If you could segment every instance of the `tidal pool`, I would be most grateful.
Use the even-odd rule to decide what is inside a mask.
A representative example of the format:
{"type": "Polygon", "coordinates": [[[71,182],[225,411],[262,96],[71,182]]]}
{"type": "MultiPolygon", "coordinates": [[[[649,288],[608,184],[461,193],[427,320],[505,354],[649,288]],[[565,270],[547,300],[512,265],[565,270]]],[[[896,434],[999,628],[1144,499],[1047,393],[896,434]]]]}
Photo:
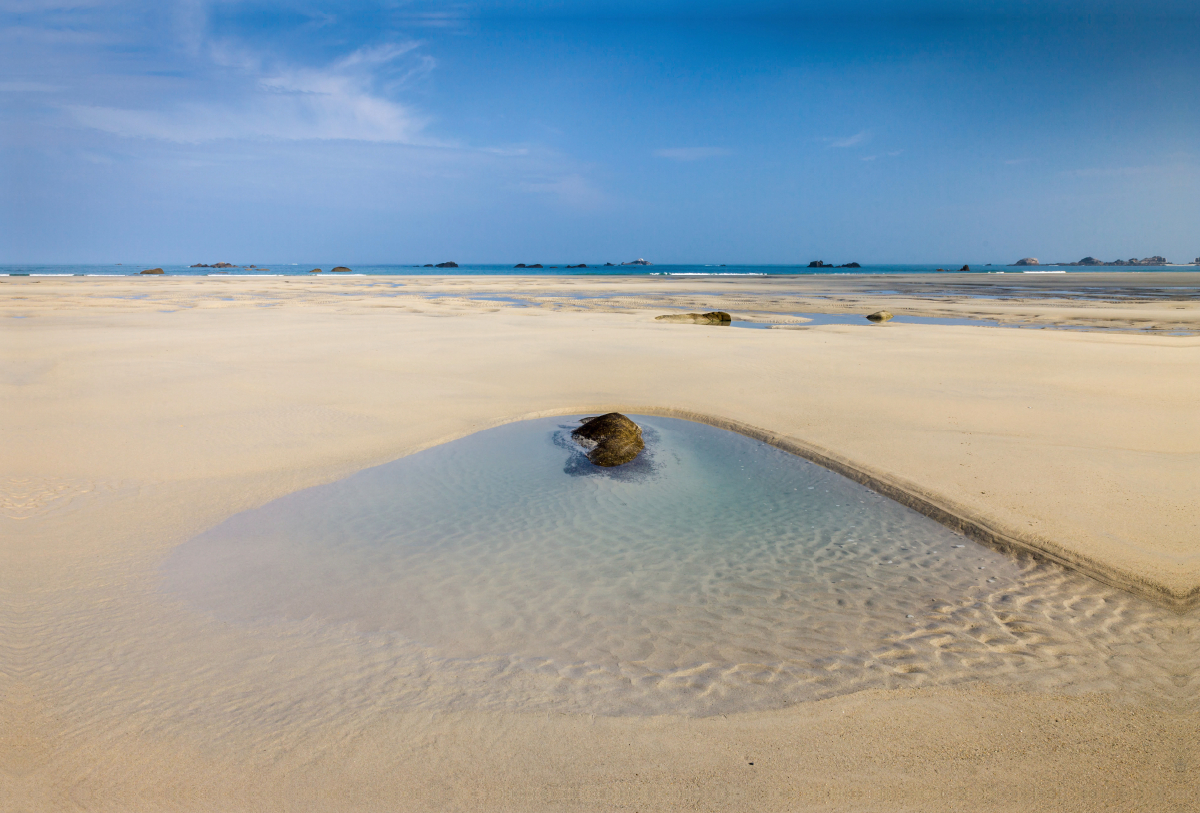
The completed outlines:
{"type": "Polygon", "coordinates": [[[1047,690],[1150,693],[1182,699],[1197,696],[1200,629],[1195,613],[1183,616],[1034,557],[993,551],[813,463],[736,433],[677,419],[631,415],[643,427],[647,448],[635,462],[612,470],[594,467],[569,437],[579,418],[536,419],[494,428],[286,497],[233,517],[176,549],[163,566],[164,589],[188,607],[230,623],[358,646],[373,665],[377,689],[405,706],[549,709],[606,714],[709,714],[764,709],[870,688],[936,685],[977,678],[1047,690]]]}

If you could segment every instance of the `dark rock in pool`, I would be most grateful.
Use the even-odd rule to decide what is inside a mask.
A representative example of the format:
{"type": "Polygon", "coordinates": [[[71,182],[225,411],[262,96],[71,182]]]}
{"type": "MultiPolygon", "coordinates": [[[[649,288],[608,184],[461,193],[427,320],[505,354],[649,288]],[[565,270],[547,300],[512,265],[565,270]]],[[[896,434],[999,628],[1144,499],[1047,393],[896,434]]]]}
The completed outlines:
{"type": "Polygon", "coordinates": [[[342,266],[338,266],[331,269],[331,273],[351,273],[352,271],[350,268],[342,266]]]}
{"type": "Polygon", "coordinates": [[[606,467],[619,466],[634,460],[644,447],[641,428],[627,417],[619,413],[613,412],[601,416],[585,419],[581,426],[572,431],[572,437],[582,445],[589,448],[587,457],[595,465],[606,467]]]}
{"type": "Polygon", "coordinates": [[[874,313],[873,313],[866,316],[867,319],[873,322],[885,322],[893,318],[893,314],[887,311],[879,311],[874,313]]]}
{"type": "Polygon", "coordinates": [[[730,325],[732,320],[730,313],[719,311],[700,314],[696,313],[678,314],[670,314],[656,317],[656,321],[710,325],[730,325]]]}
{"type": "Polygon", "coordinates": [[[452,261],[435,264],[437,268],[457,268],[459,267],[457,263],[452,261]]]}
{"type": "Polygon", "coordinates": [[[166,273],[162,268],[153,268],[141,271],[140,274],[158,275],[166,273]]]}

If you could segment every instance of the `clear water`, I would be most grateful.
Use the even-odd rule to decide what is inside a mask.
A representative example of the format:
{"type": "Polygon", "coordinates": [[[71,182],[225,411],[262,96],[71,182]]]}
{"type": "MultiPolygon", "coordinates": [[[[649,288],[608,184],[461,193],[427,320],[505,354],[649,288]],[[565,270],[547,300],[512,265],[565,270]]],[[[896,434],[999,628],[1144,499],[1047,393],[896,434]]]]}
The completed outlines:
{"type": "Polygon", "coordinates": [[[875,323],[869,320],[862,314],[834,313],[788,313],[787,316],[804,318],[805,322],[799,324],[789,323],[758,322],[733,320],[731,326],[736,327],[758,329],[787,328],[791,329],[825,325],[853,325],[857,326],[868,325],[885,326],[889,324],[913,324],[955,326],[1004,326],[995,320],[951,317],[929,317],[897,315],[886,322],[875,323]]]}
{"type": "Polygon", "coordinates": [[[1196,697],[1200,623],[1053,565],[990,550],[819,466],[735,433],[680,420],[636,415],[648,444],[638,461],[616,469],[594,468],[568,438],[577,419],[538,419],[495,428],[284,498],[232,518],[178,548],[164,565],[164,588],[194,609],[232,624],[350,642],[389,676],[378,691],[407,706],[549,709],[605,714],[716,713],[772,708],[866,688],[931,685],[981,679],[1063,691],[1099,690],[1196,697]]]}
{"type": "MultiPolygon", "coordinates": [[[[545,263],[542,269],[519,269],[510,264],[463,264],[453,269],[428,268],[413,264],[352,264],[352,273],[330,273],[330,269],[343,263],[265,263],[254,261],[255,268],[244,266],[223,269],[193,268],[188,265],[173,265],[150,261],[115,264],[49,265],[29,264],[0,265],[0,275],[63,276],[112,276],[135,275],[145,268],[162,267],[166,276],[297,276],[334,279],[348,276],[409,275],[448,276],[512,275],[525,276],[605,276],[696,276],[729,275],[733,276],[927,274],[946,277],[937,270],[953,264],[887,264],[865,265],[858,269],[810,268],[806,265],[671,265],[627,266],[590,263],[586,269],[566,269],[567,263],[545,263]],[[311,268],[323,268],[323,274],[310,274],[311,268]]],[[[1065,273],[1090,272],[1136,273],[1150,271],[1196,271],[1198,265],[1154,267],[1075,267],[1060,269],[1065,273]]],[[[972,264],[971,274],[986,274],[1005,269],[1010,279],[1019,274],[1036,274],[1044,272],[972,264]]]]}

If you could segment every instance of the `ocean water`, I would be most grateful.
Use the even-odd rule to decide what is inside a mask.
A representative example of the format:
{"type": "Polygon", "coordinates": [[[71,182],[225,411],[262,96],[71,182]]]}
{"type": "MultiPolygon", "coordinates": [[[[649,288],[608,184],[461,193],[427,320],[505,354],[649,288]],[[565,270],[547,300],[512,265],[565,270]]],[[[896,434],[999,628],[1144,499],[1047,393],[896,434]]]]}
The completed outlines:
{"type": "MultiPolygon", "coordinates": [[[[241,266],[227,269],[195,268],[184,265],[167,265],[149,261],[107,265],[1,265],[0,275],[61,276],[118,276],[138,274],[143,269],[161,267],[166,275],[199,276],[318,276],[309,272],[313,268],[324,269],[320,277],[420,275],[440,276],[455,275],[509,275],[562,276],[572,275],[699,276],[724,275],[747,276],[855,274],[938,274],[940,269],[957,272],[963,263],[866,265],[858,269],[832,268],[808,268],[807,264],[797,265],[671,265],[625,266],[588,263],[586,269],[568,269],[565,263],[543,263],[544,269],[519,269],[510,264],[463,265],[454,269],[427,268],[422,265],[352,265],[352,274],[331,274],[329,270],[341,263],[291,264],[254,263],[254,268],[241,266]]],[[[1195,271],[1200,266],[1128,267],[1063,267],[1018,268],[999,264],[993,265],[971,264],[971,273],[1041,274],[1095,271],[1118,272],[1155,271],[1195,271]]]]}
{"type": "Polygon", "coordinates": [[[868,688],[941,685],[973,680],[1064,692],[1102,691],[1193,700],[1200,694],[1200,618],[1178,614],[1052,564],[983,547],[828,470],[741,435],[682,420],[633,415],[643,427],[648,447],[635,462],[613,470],[592,467],[568,435],[579,419],[543,418],[494,428],[281,499],[235,516],[177,548],[162,566],[162,590],[189,610],[248,629],[356,647],[385,673],[370,701],[415,707],[549,709],[610,715],[709,714],[768,709],[868,688]]]}

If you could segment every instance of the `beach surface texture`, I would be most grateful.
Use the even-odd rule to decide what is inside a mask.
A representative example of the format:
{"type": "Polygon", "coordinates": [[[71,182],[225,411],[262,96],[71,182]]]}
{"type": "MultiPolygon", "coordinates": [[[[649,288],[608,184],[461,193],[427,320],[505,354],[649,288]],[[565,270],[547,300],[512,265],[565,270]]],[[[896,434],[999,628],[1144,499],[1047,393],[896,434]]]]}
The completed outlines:
{"type": "Polygon", "coordinates": [[[388,663],[327,640],[317,660],[299,632],[237,628],[189,610],[160,591],[159,566],[172,549],[239,511],[492,426],[535,416],[619,412],[689,418],[751,435],[827,466],[987,544],[1030,550],[1192,619],[1200,590],[1200,274],[1071,274],[1071,280],[993,277],[704,279],[479,277],[473,278],[9,278],[0,284],[2,441],[0,447],[0,810],[196,810],[1193,810],[1200,806],[1200,675],[1184,674],[1158,696],[1098,691],[1049,693],[981,683],[866,691],[774,711],[709,717],[598,717],[502,709],[420,712],[390,703],[388,663]],[[882,309],[903,315],[988,320],[998,328],[953,324],[816,324],[808,313],[865,315],[882,309]],[[733,314],[734,327],[668,323],[656,315],[719,310],[733,314]]]}

